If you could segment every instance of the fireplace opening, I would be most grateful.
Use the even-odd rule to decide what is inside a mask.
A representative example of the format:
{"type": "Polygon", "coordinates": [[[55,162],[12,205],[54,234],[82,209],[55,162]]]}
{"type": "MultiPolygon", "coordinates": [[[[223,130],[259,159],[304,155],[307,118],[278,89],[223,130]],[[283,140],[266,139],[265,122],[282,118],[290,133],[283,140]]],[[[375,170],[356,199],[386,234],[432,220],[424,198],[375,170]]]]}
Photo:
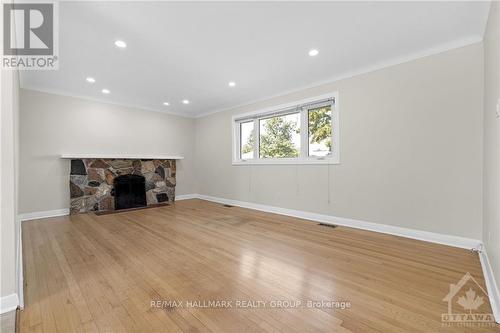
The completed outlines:
{"type": "Polygon", "coordinates": [[[145,180],[144,176],[128,174],[126,175],[119,176],[114,179],[114,193],[115,210],[131,208],[143,207],[147,206],[145,186],[145,180]]]}

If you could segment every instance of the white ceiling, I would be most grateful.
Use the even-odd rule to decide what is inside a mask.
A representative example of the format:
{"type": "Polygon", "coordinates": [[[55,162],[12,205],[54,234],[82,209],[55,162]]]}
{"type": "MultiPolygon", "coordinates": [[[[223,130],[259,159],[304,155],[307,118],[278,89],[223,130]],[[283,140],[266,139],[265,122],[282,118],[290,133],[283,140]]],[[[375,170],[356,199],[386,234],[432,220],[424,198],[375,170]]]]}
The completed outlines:
{"type": "Polygon", "coordinates": [[[60,64],[58,71],[22,71],[21,87],[84,97],[189,116],[193,116],[224,109],[320,83],[353,72],[449,45],[461,45],[482,39],[487,19],[490,2],[233,2],[60,2],[59,54],[60,64]],[[114,46],[115,39],[123,39],[129,46],[122,51],[114,46]],[[317,57],[308,57],[308,51],[314,47],[320,51],[317,57]],[[90,84],[85,81],[86,76],[95,77],[96,83],[90,84]],[[108,88],[112,94],[102,95],[101,88],[108,88]],[[236,88],[227,87],[230,80],[236,81],[236,88]],[[187,98],[192,102],[186,106],[180,102],[187,98]],[[162,106],[164,101],[170,102],[170,107],[162,106]]]}

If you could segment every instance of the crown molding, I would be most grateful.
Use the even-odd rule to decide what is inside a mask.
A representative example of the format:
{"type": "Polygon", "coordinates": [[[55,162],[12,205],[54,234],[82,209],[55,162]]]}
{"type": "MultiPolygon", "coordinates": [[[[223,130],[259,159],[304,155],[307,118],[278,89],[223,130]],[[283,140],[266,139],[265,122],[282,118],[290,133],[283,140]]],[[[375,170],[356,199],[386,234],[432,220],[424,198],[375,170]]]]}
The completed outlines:
{"type": "Polygon", "coordinates": [[[237,108],[249,106],[276,98],[283,97],[291,94],[300,92],[308,89],[315,88],[325,85],[332,84],[338,81],[373,72],[405,63],[450,51],[483,42],[483,36],[475,36],[462,39],[425,50],[401,57],[396,58],[383,62],[351,71],[348,71],[325,80],[317,81],[311,84],[302,86],[298,88],[286,91],[263,98],[257,99],[230,107],[215,110],[195,115],[194,118],[201,118],[218,113],[235,110],[237,108]]]}
{"type": "Polygon", "coordinates": [[[55,89],[21,84],[21,89],[29,90],[69,97],[77,98],[89,101],[96,102],[129,108],[138,111],[147,111],[160,113],[168,115],[192,119],[198,119],[218,113],[234,110],[238,108],[252,105],[306,90],[337,82],[342,80],[369,73],[401,64],[464,47],[483,42],[483,36],[472,36],[434,47],[405,56],[399,57],[375,64],[339,74],[324,80],[318,81],[276,94],[238,104],[228,107],[192,115],[188,115],[183,113],[156,109],[133,104],[116,102],[84,95],[71,93],[55,89]]]}
{"type": "Polygon", "coordinates": [[[115,102],[107,100],[92,97],[76,94],[66,92],[55,89],[50,89],[34,86],[28,86],[24,85],[19,88],[24,90],[28,90],[55,95],[66,97],[76,98],[92,102],[96,102],[116,106],[125,107],[134,111],[146,111],[160,113],[166,115],[174,116],[191,119],[196,118],[192,115],[188,115],[180,113],[150,108],[136,105],[132,104],[115,102]]]}

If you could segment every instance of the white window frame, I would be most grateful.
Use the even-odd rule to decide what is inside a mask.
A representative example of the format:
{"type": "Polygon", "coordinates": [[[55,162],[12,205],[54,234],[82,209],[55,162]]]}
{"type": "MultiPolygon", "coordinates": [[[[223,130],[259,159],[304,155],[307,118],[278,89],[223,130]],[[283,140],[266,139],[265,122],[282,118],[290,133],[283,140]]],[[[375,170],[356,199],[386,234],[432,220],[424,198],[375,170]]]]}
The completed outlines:
{"type": "Polygon", "coordinates": [[[303,164],[340,164],[340,132],[339,103],[338,92],[334,92],[326,94],[263,109],[243,114],[234,115],[231,120],[232,122],[232,165],[238,165],[303,164]],[[301,114],[300,119],[301,137],[301,141],[299,157],[293,158],[260,158],[259,146],[260,134],[260,127],[259,120],[273,116],[284,115],[297,112],[294,110],[298,110],[301,114]],[[330,155],[326,156],[308,156],[309,142],[308,119],[308,111],[325,103],[328,100],[333,100],[331,113],[332,127],[332,151],[330,155]],[[253,159],[240,159],[240,124],[254,120],[254,146],[253,159]]]}

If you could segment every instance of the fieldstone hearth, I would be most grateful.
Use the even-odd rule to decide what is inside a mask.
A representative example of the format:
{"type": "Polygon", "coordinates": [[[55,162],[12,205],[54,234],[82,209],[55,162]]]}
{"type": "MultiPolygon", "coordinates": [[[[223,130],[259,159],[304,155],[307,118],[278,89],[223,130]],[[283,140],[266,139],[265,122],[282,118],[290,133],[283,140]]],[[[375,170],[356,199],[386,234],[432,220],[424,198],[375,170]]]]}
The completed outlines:
{"type": "Polygon", "coordinates": [[[175,198],[176,174],[176,161],[172,159],[165,160],[160,159],[71,159],[70,184],[70,213],[73,214],[95,211],[102,211],[115,210],[114,186],[115,178],[124,175],[136,175],[144,177],[145,182],[146,204],[151,205],[163,202],[173,202],[175,198]]]}

